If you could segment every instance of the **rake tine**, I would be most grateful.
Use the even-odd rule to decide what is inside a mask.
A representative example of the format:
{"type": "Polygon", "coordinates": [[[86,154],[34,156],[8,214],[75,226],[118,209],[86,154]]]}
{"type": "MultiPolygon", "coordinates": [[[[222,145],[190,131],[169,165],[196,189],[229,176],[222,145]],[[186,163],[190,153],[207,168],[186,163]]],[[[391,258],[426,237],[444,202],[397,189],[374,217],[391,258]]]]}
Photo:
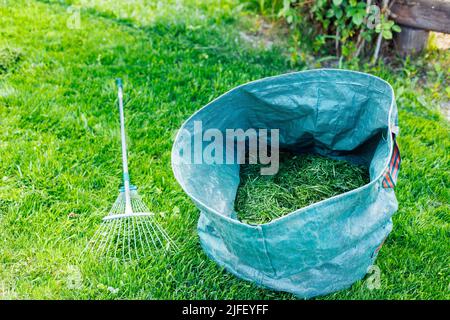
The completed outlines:
{"type": "Polygon", "coordinates": [[[146,256],[147,256],[151,255],[149,253],[153,250],[151,237],[150,236],[147,232],[145,228],[145,219],[141,219],[140,223],[140,227],[144,238],[145,240],[145,246],[142,248],[144,248],[148,251],[146,251],[146,256]]]}
{"type": "Polygon", "coordinates": [[[127,218],[123,218],[125,219],[121,219],[121,223],[123,226],[123,236],[121,240],[122,252],[122,258],[125,260],[127,260],[128,251],[126,250],[128,243],[129,236],[128,231],[128,222],[127,218]]]}
{"type": "MultiPolygon", "coordinates": [[[[145,221],[143,224],[147,230],[147,232],[151,238],[151,242],[155,248],[156,249],[158,249],[158,246],[155,244],[157,243],[154,238],[153,235],[153,234],[150,230],[148,226],[148,221],[145,221]]],[[[155,236],[156,237],[157,237],[156,233],[155,236]]]]}
{"type": "Polygon", "coordinates": [[[102,237],[97,247],[96,245],[96,250],[101,254],[103,251],[104,247],[106,244],[107,238],[109,235],[109,233],[105,231],[108,230],[109,230],[110,226],[108,225],[102,225],[100,229],[103,231],[101,233],[102,237]],[[105,237],[106,234],[106,239],[105,237]]]}
{"type": "Polygon", "coordinates": [[[91,250],[103,255],[113,256],[118,259],[120,252],[123,260],[128,260],[139,259],[140,256],[146,256],[153,248],[157,250],[161,248],[167,251],[171,248],[178,249],[177,245],[170,237],[164,228],[157,222],[154,214],[150,212],[137,193],[133,192],[132,198],[133,202],[132,206],[137,214],[125,215],[125,206],[123,194],[120,194],[109,213],[108,216],[117,216],[103,222],[101,227],[97,230],[91,242],[92,243],[91,250]],[[149,214],[141,217],[140,214],[149,214]],[[125,217],[119,217],[122,213],[125,217]]]}
{"type": "Polygon", "coordinates": [[[109,230],[110,226],[108,224],[107,226],[103,226],[101,227],[103,231],[102,233],[103,237],[102,239],[96,248],[96,252],[101,255],[102,253],[103,255],[104,249],[105,248],[107,241],[108,236],[109,238],[109,233],[108,233],[104,230],[109,230]]]}
{"type": "Polygon", "coordinates": [[[155,223],[156,226],[159,230],[167,242],[168,245],[171,246],[173,245],[175,249],[179,249],[178,248],[175,243],[171,240],[166,231],[157,223],[155,223]]]}
{"type": "MultiPolygon", "coordinates": [[[[142,216],[139,220],[139,223],[137,224],[139,229],[138,233],[142,243],[142,236],[141,234],[143,233],[149,250],[151,250],[151,246],[149,244],[148,238],[143,226],[145,223],[145,221],[143,217],[142,216]],[[142,232],[140,231],[141,229],[142,227],[142,232]]],[[[143,207],[139,197],[137,194],[135,200],[133,203],[138,213],[139,212],[146,212],[145,208],[143,207]]]]}
{"type": "MultiPolygon", "coordinates": [[[[152,228],[154,231],[153,225],[155,225],[155,226],[162,235],[169,245],[174,245],[175,248],[178,248],[177,247],[170,238],[166,231],[161,227],[155,219],[154,217],[151,219],[155,220],[154,223],[149,225],[153,227],[152,228]]],[[[140,203],[143,208],[141,208],[147,212],[150,211],[145,205],[142,201],[140,203]]],[[[165,246],[159,241],[163,247],[165,246]]]]}
{"type": "Polygon", "coordinates": [[[121,219],[121,225],[123,225],[123,235],[121,239],[122,240],[121,244],[122,242],[122,257],[125,257],[125,240],[126,242],[125,238],[127,237],[126,230],[126,217],[125,219],[121,219]]]}
{"type": "Polygon", "coordinates": [[[106,240],[106,245],[102,246],[104,251],[101,252],[102,255],[104,252],[108,252],[111,245],[112,245],[113,241],[112,241],[108,239],[113,238],[113,232],[110,232],[115,230],[115,228],[117,221],[112,221],[108,223],[110,225],[108,230],[108,234],[106,240]]]}
{"type": "Polygon", "coordinates": [[[127,242],[126,253],[128,256],[128,257],[127,261],[131,261],[133,260],[132,253],[132,237],[131,222],[132,224],[131,218],[126,218],[125,221],[126,221],[127,231],[127,242]]]}
{"type": "Polygon", "coordinates": [[[149,240],[149,236],[148,238],[147,233],[144,228],[145,223],[145,219],[144,218],[141,222],[141,227],[143,231],[144,237],[145,237],[147,246],[149,251],[151,250],[151,245],[149,240]]]}
{"type": "Polygon", "coordinates": [[[132,246],[131,245],[132,241],[131,226],[131,221],[130,223],[131,218],[126,218],[127,234],[127,247],[126,252],[128,255],[128,261],[130,261],[133,259],[132,256],[132,249],[131,251],[132,246]]]}
{"type": "MultiPolygon", "coordinates": [[[[154,217],[150,218],[154,220],[154,223],[149,223],[151,227],[155,234],[157,234],[156,230],[157,229],[162,235],[165,240],[170,245],[174,244],[173,243],[173,242],[170,238],[166,232],[158,223],[155,219],[154,217]]],[[[148,209],[142,201],[139,201],[139,204],[141,208],[141,210],[148,212],[149,211],[148,209]]],[[[158,240],[158,241],[161,245],[161,246],[165,248],[159,236],[156,236],[158,240]]],[[[177,248],[175,244],[174,246],[176,248],[177,248]]]]}
{"type": "MultiPolygon", "coordinates": [[[[163,244],[159,235],[156,236],[156,237],[162,248],[163,247],[164,249],[164,244],[163,244]]],[[[150,227],[151,227],[155,234],[158,234],[154,226],[154,223],[149,223],[150,227]]]]}
{"type": "Polygon", "coordinates": [[[116,222],[118,225],[117,229],[118,231],[114,253],[114,257],[117,257],[117,254],[119,243],[118,239],[120,239],[121,223],[120,221],[116,221],[116,222]]]}
{"type": "MultiPolygon", "coordinates": [[[[143,233],[141,230],[141,223],[142,219],[141,218],[137,218],[137,222],[136,223],[138,231],[140,242],[142,244],[148,243],[148,239],[147,241],[146,236],[144,232],[144,236],[144,237],[146,241],[143,241],[142,235],[143,233]]],[[[144,251],[145,246],[143,244],[141,247],[142,254],[145,255],[145,249],[144,251]]]]}
{"type": "Polygon", "coordinates": [[[96,247],[96,245],[100,237],[99,235],[101,232],[101,228],[102,227],[98,228],[91,240],[89,241],[88,245],[85,249],[85,250],[88,249],[88,252],[94,252],[96,247]]]}
{"type": "Polygon", "coordinates": [[[97,231],[95,236],[94,234],[95,240],[95,241],[92,247],[93,251],[98,251],[99,249],[99,247],[101,247],[105,240],[104,237],[105,234],[107,234],[105,230],[105,226],[102,225],[97,231]]]}
{"type": "Polygon", "coordinates": [[[133,217],[134,234],[135,246],[135,250],[136,258],[139,258],[140,255],[142,250],[141,251],[142,243],[142,237],[139,231],[139,217],[135,217],[134,219],[133,217]],[[137,233],[137,237],[136,235],[137,233]]]}
{"type": "Polygon", "coordinates": [[[136,255],[136,258],[138,258],[138,250],[136,238],[136,233],[135,218],[130,218],[132,223],[133,238],[134,244],[134,248],[133,252],[134,251],[136,255]]]}

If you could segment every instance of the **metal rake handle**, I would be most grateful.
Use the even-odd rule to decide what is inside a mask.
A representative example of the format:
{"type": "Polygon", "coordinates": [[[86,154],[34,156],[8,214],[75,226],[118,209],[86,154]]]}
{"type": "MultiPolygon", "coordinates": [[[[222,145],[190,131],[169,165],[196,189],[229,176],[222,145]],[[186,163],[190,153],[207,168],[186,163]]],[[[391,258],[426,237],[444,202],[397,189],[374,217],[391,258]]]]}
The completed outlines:
{"type": "Polygon", "coordinates": [[[128,169],[127,148],[126,141],[124,117],[123,100],[123,88],[122,81],[119,77],[116,82],[118,89],[119,112],[120,116],[121,141],[122,149],[123,174],[124,185],[125,203],[125,214],[132,214],[131,198],[130,189],[130,181],[128,169]]]}

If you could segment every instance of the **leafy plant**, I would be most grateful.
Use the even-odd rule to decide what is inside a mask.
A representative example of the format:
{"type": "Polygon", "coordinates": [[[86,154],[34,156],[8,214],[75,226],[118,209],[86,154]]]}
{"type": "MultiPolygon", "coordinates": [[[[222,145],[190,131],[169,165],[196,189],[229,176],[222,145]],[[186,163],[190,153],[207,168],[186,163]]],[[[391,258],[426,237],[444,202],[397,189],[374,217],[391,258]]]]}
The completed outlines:
{"type": "Polygon", "coordinates": [[[375,30],[377,33],[381,33],[381,34],[383,38],[388,40],[392,39],[393,35],[392,36],[392,31],[398,32],[402,31],[398,25],[395,25],[393,21],[389,20],[387,20],[383,15],[380,22],[380,23],[377,24],[375,30]]]}
{"type": "Polygon", "coordinates": [[[257,12],[265,16],[268,16],[272,18],[276,18],[277,14],[281,9],[283,6],[283,0],[248,0],[250,1],[245,1],[245,5],[246,4],[251,8],[256,9],[257,12]]]}
{"type": "Polygon", "coordinates": [[[381,38],[390,41],[393,37],[393,32],[400,32],[400,27],[388,18],[388,1],[374,1],[368,0],[364,1],[352,0],[284,0],[282,8],[278,11],[278,17],[285,20],[291,27],[296,38],[304,45],[309,45],[316,52],[342,57],[348,60],[359,57],[363,52],[367,55],[374,49],[374,56],[378,56],[379,47],[377,43],[381,43],[381,38]],[[381,37],[375,45],[371,44],[376,37],[381,37]]]}

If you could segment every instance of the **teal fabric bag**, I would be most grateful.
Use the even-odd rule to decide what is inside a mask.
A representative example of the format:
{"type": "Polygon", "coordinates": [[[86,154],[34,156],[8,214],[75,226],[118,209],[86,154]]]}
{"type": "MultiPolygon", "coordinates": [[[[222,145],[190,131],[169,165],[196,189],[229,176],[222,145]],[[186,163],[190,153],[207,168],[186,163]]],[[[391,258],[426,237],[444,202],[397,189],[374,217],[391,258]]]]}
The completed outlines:
{"type": "Polygon", "coordinates": [[[392,216],[398,206],[394,191],[401,159],[394,137],[398,133],[396,104],[392,87],[382,79],[368,74],[345,70],[319,69],[266,78],[242,85],[224,94],[201,109],[185,122],[181,129],[194,133],[194,121],[202,121],[202,131],[215,127],[221,130],[257,128],[279,129],[280,148],[299,153],[308,152],[365,165],[369,168],[371,182],[361,187],[299,209],[287,215],[262,225],[248,225],[237,220],[234,205],[239,179],[239,164],[186,163],[178,160],[188,149],[193,155],[200,149],[189,148],[196,138],[195,133],[188,138],[179,133],[174,142],[172,153],[172,167],[176,179],[201,212],[198,227],[200,242],[207,255],[236,276],[275,290],[290,292],[304,298],[327,294],[347,287],[364,276],[374,261],[383,242],[392,229],[392,216]]]}

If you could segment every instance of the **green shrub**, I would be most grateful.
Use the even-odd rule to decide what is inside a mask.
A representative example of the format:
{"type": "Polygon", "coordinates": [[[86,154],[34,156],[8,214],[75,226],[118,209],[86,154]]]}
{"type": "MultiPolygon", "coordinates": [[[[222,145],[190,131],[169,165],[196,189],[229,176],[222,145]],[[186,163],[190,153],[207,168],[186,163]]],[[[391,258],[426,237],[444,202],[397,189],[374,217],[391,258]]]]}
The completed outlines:
{"type": "Polygon", "coordinates": [[[299,49],[312,49],[316,53],[341,57],[348,60],[362,56],[368,56],[373,52],[374,59],[378,58],[378,53],[380,49],[381,39],[391,40],[394,32],[399,32],[401,28],[388,18],[389,11],[388,7],[389,1],[383,0],[366,1],[348,0],[255,0],[250,2],[261,13],[273,19],[280,19],[290,26],[294,49],[291,49],[293,63],[299,59],[299,49]]]}

